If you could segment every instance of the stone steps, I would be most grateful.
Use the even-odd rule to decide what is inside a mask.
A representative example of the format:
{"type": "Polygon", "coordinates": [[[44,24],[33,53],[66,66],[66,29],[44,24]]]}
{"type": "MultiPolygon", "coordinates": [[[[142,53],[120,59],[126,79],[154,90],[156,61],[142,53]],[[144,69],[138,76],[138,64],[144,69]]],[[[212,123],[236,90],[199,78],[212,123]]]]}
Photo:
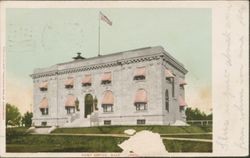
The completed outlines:
{"type": "Polygon", "coordinates": [[[33,134],[48,134],[52,132],[52,131],[56,129],[57,128],[53,126],[51,127],[35,127],[37,128],[33,127],[30,128],[26,131],[33,134]]]}
{"type": "Polygon", "coordinates": [[[64,127],[89,127],[90,125],[90,119],[88,118],[78,118],[80,119],[76,119],[72,122],[67,123],[62,126],[64,127]]]}

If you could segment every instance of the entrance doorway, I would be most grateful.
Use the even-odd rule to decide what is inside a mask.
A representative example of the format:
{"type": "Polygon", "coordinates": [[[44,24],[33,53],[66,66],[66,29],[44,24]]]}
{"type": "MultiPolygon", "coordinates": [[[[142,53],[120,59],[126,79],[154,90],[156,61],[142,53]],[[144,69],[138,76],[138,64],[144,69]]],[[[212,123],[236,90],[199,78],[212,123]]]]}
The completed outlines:
{"type": "Polygon", "coordinates": [[[90,94],[86,94],[85,97],[85,108],[84,112],[85,110],[84,117],[87,118],[87,114],[88,115],[92,113],[94,109],[93,108],[93,96],[90,94]]]}

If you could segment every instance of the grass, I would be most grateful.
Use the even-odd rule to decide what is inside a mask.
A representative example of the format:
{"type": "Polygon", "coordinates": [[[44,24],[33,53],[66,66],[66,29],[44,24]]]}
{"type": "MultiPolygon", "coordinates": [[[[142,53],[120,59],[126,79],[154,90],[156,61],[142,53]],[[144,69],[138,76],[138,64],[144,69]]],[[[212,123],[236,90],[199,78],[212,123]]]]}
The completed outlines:
{"type": "MultiPolygon", "coordinates": [[[[116,145],[119,144],[128,138],[106,137],[80,136],[63,136],[41,135],[27,135],[20,138],[9,141],[6,147],[6,152],[120,152],[123,150],[116,145]]],[[[185,141],[173,140],[162,140],[168,152],[212,152],[212,143],[200,142],[185,141]]]]}
{"type": "Polygon", "coordinates": [[[91,133],[100,134],[123,134],[124,132],[124,130],[131,128],[136,130],[137,132],[143,130],[149,130],[158,133],[162,134],[171,133],[204,133],[213,131],[211,126],[203,127],[205,126],[160,126],[154,125],[156,126],[103,126],[95,127],[75,128],[59,128],[52,132],[53,133],[70,133],[87,134],[91,133]]]}
{"type": "Polygon", "coordinates": [[[188,141],[172,140],[163,140],[163,142],[165,146],[169,153],[170,152],[212,152],[212,143],[206,142],[198,142],[188,141]]]}
{"type": "Polygon", "coordinates": [[[128,138],[106,137],[82,136],[63,136],[41,135],[27,135],[18,138],[10,139],[9,140],[7,144],[6,151],[9,152],[120,152],[123,150],[116,145],[119,144],[128,138]]]}
{"type": "MultiPolygon", "coordinates": [[[[87,136],[67,135],[69,136],[61,135],[31,135],[26,133],[27,128],[10,128],[6,130],[6,151],[9,152],[120,152],[123,150],[117,145],[129,138],[106,136],[108,137],[87,136]]],[[[135,129],[137,131],[146,130],[150,130],[159,133],[165,137],[192,138],[208,139],[212,139],[212,134],[193,134],[187,135],[183,134],[177,135],[173,135],[176,133],[206,133],[212,131],[212,127],[190,126],[183,127],[171,126],[101,126],[97,127],[75,128],[60,128],[56,129],[53,133],[61,133],[68,134],[72,133],[85,134],[123,134],[124,130],[131,128],[135,129]]],[[[179,140],[162,140],[168,152],[212,152],[212,143],[206,142],[183,141],[179,140]]]]}

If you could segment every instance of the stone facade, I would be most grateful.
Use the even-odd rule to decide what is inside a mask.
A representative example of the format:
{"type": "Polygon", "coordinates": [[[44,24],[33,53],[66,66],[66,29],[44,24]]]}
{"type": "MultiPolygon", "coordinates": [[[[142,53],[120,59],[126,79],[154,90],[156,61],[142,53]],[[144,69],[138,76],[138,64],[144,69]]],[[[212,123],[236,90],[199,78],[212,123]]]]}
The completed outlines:
{"type": "Polygon", "coordinates": [[[187,71],[182,64],[175,59],[161,47],[149,47],[106,55],[84,59],[76,59],[70,62],[58,64],[51,67],[39,69],[35,69],[31,76],[34,82],[33,93],[34,97],[33,118],[33,125],[38,126],[49,126],[72,127],[107,125],[134,125],[138,124],[155,125],[171,125],[177,120],[186,121],[185,110],[185,105],[184,81],[187,71]],[[111,73],[111,83],[102,84],[103,76],[105,72],[111,73]],[[83,82],[85,75],[91,75],[90,85],[84,86],[83,82]],[[144,72],[141,73],[142,78],[134,79],[139,68],[144,68],[144,72]],[[69,83],[74,87],[67,88],[66,82],[71,79],[73,83],[69,83]],[[143,105],[141,106],[136,102],[136,96],[145,101],[139,101],[143,105]],[[77,100],[69,100],[69,96],[74,96],[77,100]],[[105,98],[112,103],[104,103],[105,98]],[[88,104],[93,104],[93,106],[86,108],[88,104]],[[90,102],[85,101],[88,95],[90,102]],[[75,106],[65,102],[72,102],[75,106]],[[138,94],[141,89],[142,94],[138,94]],[[80,107],[76,110],[76,105],[80,107]],[[106,109],[103,108],[108,104],[106,109]],[[105,97],[109,92],[109,96],[105,97]],[[113,108],[111,112],[109,108],[113,108]]]}

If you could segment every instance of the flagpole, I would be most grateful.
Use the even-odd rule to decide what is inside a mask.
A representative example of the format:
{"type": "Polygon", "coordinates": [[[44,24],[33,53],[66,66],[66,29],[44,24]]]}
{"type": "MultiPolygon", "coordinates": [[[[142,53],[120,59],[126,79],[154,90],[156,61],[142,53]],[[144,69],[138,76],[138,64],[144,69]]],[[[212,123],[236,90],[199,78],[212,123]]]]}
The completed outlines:
{"type": "Polygon", "coordinates": [[[100,56],[100,13],[99,11],[99,15],[98,22],[99,23],[98,30],[98,56],[100,56]]]}

